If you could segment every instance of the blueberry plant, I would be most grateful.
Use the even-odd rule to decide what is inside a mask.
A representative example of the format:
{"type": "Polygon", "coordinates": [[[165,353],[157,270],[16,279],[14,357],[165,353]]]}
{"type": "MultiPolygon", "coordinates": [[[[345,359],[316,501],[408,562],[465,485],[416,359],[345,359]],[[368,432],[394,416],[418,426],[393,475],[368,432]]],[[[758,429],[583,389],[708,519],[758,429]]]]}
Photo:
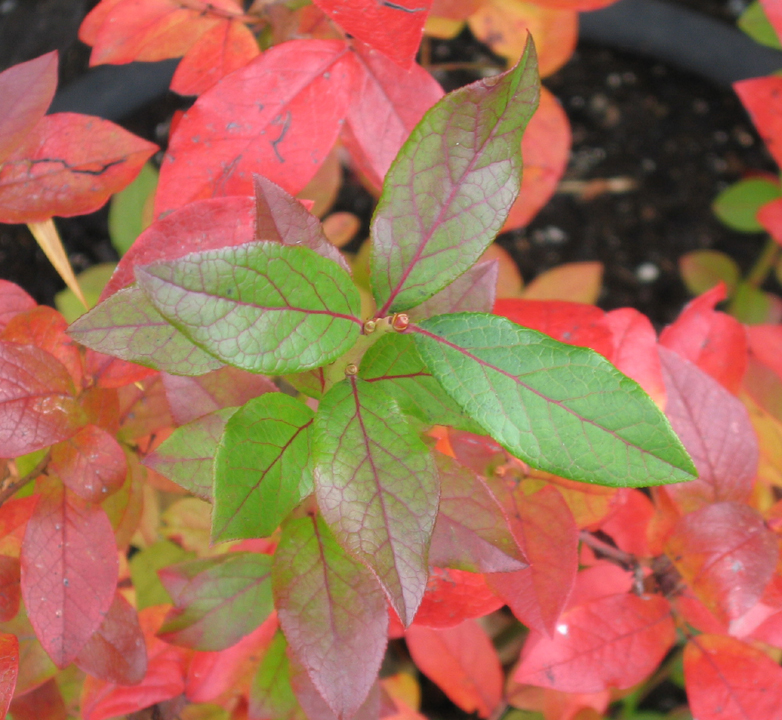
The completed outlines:
{"type": "MultiPolygon", "coordinates": [[[[490,32],[508,14],[536,28],[552,68],[570,47],[542,18],[575,19],[575,9],[494,0],[433,5],[428,31],[445,35],[463,22],[516,60],[511,69],[445,95],[414,59],[430,4],[326,1],[301,8],[272,3],[101,0],[81,28],[97,63],[184,55],[173,86],[200,99],[175,124],[162,166],[150,224],[124,254],[94,308],[71,324],[8,281],[0,281],[0,698],[14,720],[36,717],[293,720],[420,718],[418,672],[428,675],[461,710],[487,718],[663,718],[643,703],[662,682],[685,688],[692,715],[712,720],[777,718],[782,704],[782,577],[779,568],[782,367],[774,347],[780,325],[746,325],[714,308],[728,293],[725,284],[707,287],[659,337],[641,313],[498,291],[498,261],[485,259],[496,233],[535,214],[561,173],[563,113],[540,87],[533,41],[513,55],[513,34],[490,32]],[[353,258],[336,249],[306,199],[318,201],[337,137],[366,186],[380,192],[365,249],[353,258]]],[[[0,110],[0,221],[26,222],[65,269],[51,216],[88,212],[130,181],[156,148],[108,123],[80,116],[43,116],[54,91],[54,54],[0,73],[0,86],[13,101],[0,110]]],[[[547,281],[565,292],[576,273],[547,281]]]]}

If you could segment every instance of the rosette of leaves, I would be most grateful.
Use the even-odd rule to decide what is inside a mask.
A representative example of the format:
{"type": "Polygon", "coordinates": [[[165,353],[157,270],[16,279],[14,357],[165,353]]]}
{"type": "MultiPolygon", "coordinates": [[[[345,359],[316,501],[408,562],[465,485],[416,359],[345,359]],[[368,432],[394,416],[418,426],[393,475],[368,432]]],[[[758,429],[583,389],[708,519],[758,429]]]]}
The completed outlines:
{"type": "Polygon", "coordinates": [[[430,544],[455,567],[480,572],[510,572],[524,567],[524,558],[499,501],[482,479],[434,451],[421,432],[438,423],[490,435],[509,452],[536,468],[579,481],[629,488],[686,481],[696,474],[692,462],[663,415],[641,388],[594,351],[564,344],[491,313],[495,269],[477,262],[502,226],[521,186],[521,135],[537,104],[540,83],[531,42],[516,68],[448,94],[423,117],[393,163],[372,222],[371,290],[378,311],[362,318],[361,295],[312,215],[269,181],[258,180],[256,241],[187,254],[135,267],[136,284],[114,294],[72,326],[71,335],[91,348],[176,374],[197,376],[227,365],[250,372],[285,377],[303,396],[267,392],[239,407],[211,412],[178,429],[147,461],[213,504],[212,537],[215,541],[270,536],[282,527],[270,572],[262,565],[258,582],[269,583],[288,651],[289,675],[308,679],[338,717],[350,717],[378,693],[372,691],[386,644],[388,621],[387,599],[405,626],[412,622],[428,582],[430,544]]]}

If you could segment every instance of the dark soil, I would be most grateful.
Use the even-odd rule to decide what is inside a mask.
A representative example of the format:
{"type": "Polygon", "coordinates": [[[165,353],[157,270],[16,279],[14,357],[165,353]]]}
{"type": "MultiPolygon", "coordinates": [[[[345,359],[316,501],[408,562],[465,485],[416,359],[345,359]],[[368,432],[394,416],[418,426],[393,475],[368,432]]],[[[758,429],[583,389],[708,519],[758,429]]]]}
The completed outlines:
{"type": "MultiPolygon", "coordinates": [[[[733,93],[653,61],[581,43],[570,63],[544,82],[561,101],[573,125],[573,151],[565,180],[631,179],[636,188],[624,193],[605,192],[590,198],[560,192],[526,229],[506,234],[498,239],[517,261],[527,282],[544,270],[565,262],[598,260],[605,264],[605,284],[599,303],[607,309],[630,305],[648,314],[658,326],[671,321],[689,297],[678,276],[677,260],[683,253],[704,247],[729,252],[746,270],[762,246],[763,236],[741,235],[721,227],[709,207],[716,193],[747,172],[776,169],[733,93]]],[[[83,73],[89,51],[74,39],[79,17],[91,4],[66,0],[3,0],[0,4],[0,61],[3,67],[58,47],[63,58],[62,84],[83,73]]],[[[49,304],[62,285],[24,226],[0,226],[0,276],[20,283],[40,302],[49,304]]],[[[92,215],[57,221],[76,271],[116,257],[108,240],[105,209],[92,215]]],[[[161,144],[171,111],[182,103],[174,95],[153,103],[122,123],[136,133],[161,144]]],[[[432,43],[432,62],[492,61],[490,54],[465,31],[456,41],[432,43]]],[[[337,209],[349,209],[369,220],[373,202],[348,172],[337,209]]],[[[438,77],[448,90],[475,78],[464,72],[438,77]]],[[[712,14],[729,15],[722,4],[705,6],[712,14]]]]}

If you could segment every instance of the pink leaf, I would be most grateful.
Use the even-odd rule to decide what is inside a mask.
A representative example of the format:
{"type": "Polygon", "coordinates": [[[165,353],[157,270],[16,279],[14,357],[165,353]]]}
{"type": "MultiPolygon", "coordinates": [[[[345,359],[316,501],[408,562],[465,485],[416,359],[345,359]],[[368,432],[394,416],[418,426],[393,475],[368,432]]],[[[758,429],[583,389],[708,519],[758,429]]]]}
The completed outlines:
{"type": "Polygon", "coordinates": [[[25,311],[36,307],[36,303],[22,288],[15,284],[6,280],[0,279],[0,331],[4,329],[12,318],[18,314],[25,311]]]}
{"type": "Polygon", "coordinates": [[[604,597],[566,611],[557,622],[553,637],[548,639],[534,632],[530,635],[522,655],[522,660],[513,677],[515,681],[568,692],[592,693],[611,688],[629,688],[646,678],[657,666],[675,641],[676,633],[668,602],[665,598],[655,595],[640,597],[630,593],[604,597]]]}
{"type": "Polygon", "coordinates": [[[19,643],[17,638],[14,634],[0,633],[0,715],[5,716],[14,694],[18,674],[19,660],[19,643]]]}
{"type": "Polygon", "coordinates": [[[503,674],[496,651],[486,633],[475,620],[466,620],[459,625],[445,629],[436,629],[413,625],[407,629],[405,637],[409,651],[418,668],[441,688],[455,704],[467,713],[476,712],[481,718],[488,718],[497,707],[502,698],[503,674]]]}
{"type": "Polygon", "coordinates": [[[739,617],[749,610],[760,598],[774,571],[779,553],[774,533],[768,528],[757,511],[746,505],[730,502],[722,502],[706,506],[680,518],[666,544],[665,552],[699,599],[722,621],[739,617]]]}
{"type": "Polygon", "coordinates": [[[117,550],[111,525],[104,511],[98,506],[88,504],[55,482],[50,481],[43,488],[40,499],[28,524],[21,551],[21,589],[30,620],[43,647],[58,667],[63,668],[76,657],[91,635],[98,629],[113,600],[118,576],[117,550]]]}
{"type": "Polygon", "coordinates": [[[662,364],[667,396],[666,415],[694,461],[700,477],[686,483],[671,485],[665,489],[683,512],[691,511],[708,503],[727,501],[741,502],[747,500],[752,490],[758,465],[759,451],[757,438],[744,405],[721,385],[700,369],[662,346],[659,351],[662,364]]]}
{"type": "Polygon", "coordinates": [[[736,639],[719,635],[701,635],[690,639],[684,650],[684,670],[687,692],[693,716],[703,720],[754,720],[779,718],[782,705],[782,668],[761,651],[736,639]]]}
{"type": "Polygon", "coordinates": [[[42,119],[54,96],[57,84],[57,76],[58,54],[54,51],[29,61],[11,67],[0,74],[0,96],[3,100],[0,110],[0,164],[4,161],[24,140],[37,123],[42,119]]]}
{"type": "Polygon", "coordinates": [[[782,77],[773,75],[745,80],[733,84],[734,89],[751,118],[777,165],[782,166],[782,77]]]}
{"type": "Polygon", "coordinates": [[[35,347],[0,341],[0,457],[17,457],[51,445],[75,434],[84,421],[83,412],[76,401],[73,383],[65,367],[50,354],[35,347]]]}
{"type": "Polygon", "coordinates": [[[192,201],[217,196],[252,194],[252,173],[260,173],[294,195],[303,189],[324,161],[336,139],[347,108],[356,69],[356,59],[342,40],[292,40],[272,48],[204,93],[181,120],[172,138],[161,171],[155,207],[157,217],[192,201]]]}

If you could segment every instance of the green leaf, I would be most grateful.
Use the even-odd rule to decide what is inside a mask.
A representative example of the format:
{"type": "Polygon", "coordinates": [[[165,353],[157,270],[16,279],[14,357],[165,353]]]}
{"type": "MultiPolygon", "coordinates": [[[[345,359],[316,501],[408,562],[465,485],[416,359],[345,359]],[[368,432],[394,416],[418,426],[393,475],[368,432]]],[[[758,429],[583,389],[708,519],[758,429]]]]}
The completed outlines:
{"type": "Polygon", "coordinates": [[[171,596],[175,606],[168,614],[157,635],[167,642],[202,651],[219,651],[230,647],[261,625],[273,610],[271,579],[272,557],[260,553],[239,552],[195,560],[164,568],[158,572],[162,582],[171,596]]]}
{"type": "Polygon", "coordinates": [[[310,460],[310,428],[314,414],[306,405],[282,393],[268,393],[248,402],[233,415],[227,424],[215,458],[215,481],[212,538],[213,542],[241,538],[256,538],[270,536],[293,508],[312,492],[313,488],[310,460]]]}
{"type": "Polygon", "coordinates": [[[428,578],[427,552],[438,508],[439,484],[433,460],[427,448],[407,423],[394,400],[376,385],[352,376],[332,386],[321,401],[314,423],[313,446],[316,497],[322,513],[344,548],[374,570],[404,624],[410,624],[421,601],[428,578]]]}
{"type": "Polygon", "coordinates": [[[729,313],[740,321],[749,325],[778,322],[782,307],[782,300],[776,295],[761,290],[746,282],[741,282],[737,286],[729,307],[729,313]]]}
{"type": "Polygon", "coordinates": [[[711,289],[721,281],[726,282],[728,297],[733,293],[741,277],[741,271],[735,260],[726,254],[719,251],[703,249],[690,252],[680,257],[679,262],[679,267],[682,278],[689,291],[694,295],[699,295],[711,289]]]}
{"type": "Polygon", "coordinates": [[[156,263],[135,270],[138,281],[161,314],[196,343],[229,364],[258,373],[279,374],[299,372],[321,366],[335,360],[353,345],[361,329],[359,294],[348,275],[333,262],[304,247],[290,247],[271,242],[259,242],[191,254],[176,260],[156,263]]]}
{"type": "MultiPolygon", "coordinates": [[[[90,309],[96,306],[103,290],[116,268],[116,263],[102,263],[93,266],[82,272],[76,276],[80,287],[90,309]]],[[[67,287],[55,294],[55,305],[57,309],[65,318],[68,323],[72,323],[85,313],[85,307],[72,290],[67,287]]]]}
{"type": "Polygon", "coordinates": [[[213,496],[215,455],[226,424],[238,408],[226,408],[203,416],[178,428],[153,451],[144,458],[143,464],[158,472],[200,498],[211,501],[213,496]]]}
{"type": "Polygon", "coordinates": [[[417,306],[447,286],[475,263],[500,230],[519,191],[522,167],[520,146],[523,130],[537,107],[539,92],[537,60],[531,40],[516,67],[504,74],[479,81],[447,95],[430,110],[413,131],[388,172],[383,191],[372,222],[371,281],[380,316],[417,306]]]}
{"type": "Polygon", "coordinates": [[[252,718],[273,718],[277,720],[307,720],[298,702],[291,686],[289,662],[286,653],[287,643],[282,632],[277,631],[262,658],[250,687],[248,716],[252,718]]]}
{"type": "Polygon", "coordinates": [[[321,517],[308,517],[286,522],[275,556],[272,574],[275,605],[281,626],[291,649],[315,686],[337,717],[352,717],[364,701],[376,679],[387,643],[388,611],[385,597],[372,572],[342,549],[321,517]]]}
{"type": "Polygon", "coordinates": [[[769,20],[763,7],[758,0],[753,0],[755,1],[749,4],[738,19],[737,24],[739,28],[757,42],[775,49],[782,49],[782,44],[777,34],[769,20]]]}
{"type": "Polygon", "coordinates": [[[421,358],[410,335],[391,333],[380,338],[364,355],[360,364],[360,377],[370,383],[377,384],[397,402],[403,413],[416,419],[428,427],[435,424],[451,426],[481,434],[482,428],[469,418],[441,387],[439,383],[431,374],[421,358]]]}
{"type": "Polygon", "coordinates": [[[121,191],[113,196],[110,205],[108,223],[111,243],[121,257],[126,253],[140,233],[149,225],[152,218],[152,207],[144,211],[156,189],[158,180],[158,172],[153,165],[147,163],[142,168],[135,180],[121,191]]]}
{"type": "Polygon", "coordinates": [[[743,232],[761,232],[765,229],[758,221],[756,216],[759,209],[765,204],[782,196],[782,190],[777,182],[764,178],[749,178],[735,183],[721,192],[713,202],[713,209],[718,218],[731,229],[743,232]]]}
{"type": "Polygon", "coordinates": [[[162,317],[142,291],[136,285],[119,291],[111,296],[77,320],[68,330],[68,334],[82,344],[92,349],[155,369],[182,375],[199,375],[221,367],[223,363],[197,346],[162,317]]]}
{"type": "Polygon", "coordinates": [[[530,465],[567,478],[617,487],[638,487],[691,480],[696,474],[695,467],[664,416],[637,383],[620,373],[603,357],[589,349],[562,344],[539,332],[521,327],[501,316],[478,314],[460,314],[435,317],[415,327],[415,343],[428,367],[444,388],[498,443],[530,465]]]}
{"type": "Polygon", "coordinates": [[[172,564],[195,558],[195,553],[184,550],[178,545],[167,540],[161,540],[133,555],[129,561],[130,574],[136,594],[137,606],[139,610],[150,606],[169,603],[171,599],[168,593],[160,581],[157,571],[172,564]]]}

